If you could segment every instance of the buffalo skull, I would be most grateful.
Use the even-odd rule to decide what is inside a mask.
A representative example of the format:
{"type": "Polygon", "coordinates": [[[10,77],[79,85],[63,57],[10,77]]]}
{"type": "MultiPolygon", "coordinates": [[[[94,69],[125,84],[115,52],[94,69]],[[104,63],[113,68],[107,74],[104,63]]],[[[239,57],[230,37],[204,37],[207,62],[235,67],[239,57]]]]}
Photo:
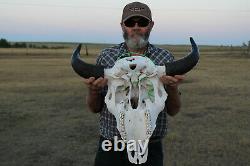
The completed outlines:
{"type": "Polygon", "coordinates": [[[80,59],[80,53],[81,45],[79,45],[73,53],[71,62],[74,71],[84,78],[95,77],[95,78],[104,77],[108,79],[108,90],[105,98],[105,102],[109,111],[115,116],[117,124],[117,128],[120,133],[122,139],[127,143],[131,140],[137,141],[136,142],[133,152],[127,150],[129,161],[136,164],[146,163],[148,150],[143,151],[138,141],[147,145],[148,141],[152,134],[156,126],[156,122],[158,115],[165,107],[165,101],[167,98],[167,94],[162,83],[159,78],[163,75],[171,75],[171,76],[184,74],[191,70],[198,62],[199,58],[199,53],[198,48],[193,39],[189,38],[192,46],[192,51],[186,56],[181,59],[171,62],[166,63],[164,66],[156,66],[149,58],[140,56],[133,56],[127,57],[117,60],[112,68],[107,69],[103,66],[89,64],[80,59]]]}

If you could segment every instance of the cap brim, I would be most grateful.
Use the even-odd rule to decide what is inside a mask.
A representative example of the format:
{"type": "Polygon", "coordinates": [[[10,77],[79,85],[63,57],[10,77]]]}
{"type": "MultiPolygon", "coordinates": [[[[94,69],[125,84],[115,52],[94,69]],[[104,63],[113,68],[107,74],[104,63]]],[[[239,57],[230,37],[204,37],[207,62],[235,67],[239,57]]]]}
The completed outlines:
{"type": "Polygon", "coordinates": [[[138,14],[135,14],[131,15],[127,17],[122,20],[123,22],[132,17],[138,16],[143,17],[149,20],[149,21],[153,21],[151,19],[143,15],[138,14]]]}

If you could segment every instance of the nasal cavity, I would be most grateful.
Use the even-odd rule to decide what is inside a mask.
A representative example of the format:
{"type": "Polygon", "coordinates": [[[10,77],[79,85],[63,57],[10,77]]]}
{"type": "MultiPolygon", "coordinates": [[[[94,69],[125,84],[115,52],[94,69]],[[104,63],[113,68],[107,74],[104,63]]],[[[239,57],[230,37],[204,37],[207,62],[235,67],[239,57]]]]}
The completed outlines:
{"type": "Polygon", "coordinates": [[[129,66],[131,70],[134,70],[135,69],[137,65],[135,64],[130,64],[129,66]]]}

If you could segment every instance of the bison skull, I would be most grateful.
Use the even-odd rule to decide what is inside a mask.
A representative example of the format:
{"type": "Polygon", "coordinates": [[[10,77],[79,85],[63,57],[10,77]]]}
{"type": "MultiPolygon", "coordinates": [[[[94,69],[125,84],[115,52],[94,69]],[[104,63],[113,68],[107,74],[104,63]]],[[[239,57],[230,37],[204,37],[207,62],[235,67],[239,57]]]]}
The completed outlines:
{"type": "Polygon", "coordinates": [[[136,141],[136,152],[127,151],[130,162],[138,164],[146,162],[147,159],[148,149],[144,152],[140,149],[139,142],[141,141],[147,145],[148,141],[152,134],[156,126],[156,122],[158,115],[164,108],[167,95],[163,85],[159,79],[160,76],[165,75],[172,75],[183,74],[189,71],[197,64],[199,57],[199,51],[194,41],[191,37],[190,39],[192,46],[192,52],[183,58],[173,62],[166,63],[165,66],[157,66],[147,57],[136,56],[126,57],[116,61],[114,66],[109,69],[104,69],[104,66],[99,66],[86,63],[80,59],[80,51],[81,45],[79,45],[72,55],[72,66],[76,73],[85,78],[93,77],[97,78],[102,77],[108,78],[108,91],[105,97],[105,102],[109,111],[115,116],[117,124],[117,128],[123,140],[127,142],[131,140],[136,141]]]}
{"type": "Polygon", "coordinates": [[[140,164],[146,162],[147,158],[147,150],[143,152],[137,141],[141,141],[145,144],[152,134],[156,126],[156,122],[158,115],[164,108],[167,95],[164,88],[162,83],[158,78],[164,74],[165,74],[165,66],[156,66],[148,57],[134,56],[130,57],[126,57],[117,61],[116,62],[113,68],[105,70],[105,77],[108,78],[108,90],[107,94],[105,98],[105,102],[109,111],[115,116],[117,124],[117,129],[118,129],[123,140],[126,142],[130,140],[135,140],[136,144],[137,151],[133,152],[133,156],[131,151],[127,151],[129,160],[133,163],[140,164]]]}

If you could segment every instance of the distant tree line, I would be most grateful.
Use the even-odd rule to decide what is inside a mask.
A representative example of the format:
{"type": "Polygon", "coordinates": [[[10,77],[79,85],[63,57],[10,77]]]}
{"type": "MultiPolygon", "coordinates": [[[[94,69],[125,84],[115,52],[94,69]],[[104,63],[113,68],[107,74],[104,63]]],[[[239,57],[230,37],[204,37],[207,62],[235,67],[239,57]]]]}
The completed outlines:
{"type": "Polygon", "coordinates": [[[12,44],[5,39],[3,38],[1,38],[0,41],[0,48],[32,48],[47,49],[57,49],[66,48],[62,46],[55,46],[49,47],[46,45],[40,45],[32,44],[28,44],[24,42],[16,42],[12,44]]]}
{"type": "Polygon", "coordinates": [[[12,44],[5,39],[3,38],[1,38],[0,41],[0,48],[26,48],[27,46],[28,45],[24,42],[17,42],[12,44]]]}
{"type": "MultiPolygon", "coordinates": [[[[63,46],[50,46],[50,47],[46,45],[33,44],[31,43],[19,42],[11,43],[6,40],[7,39],[1,38],[0,41],[0,48],[30,48],[47,49],[59,49],[66,48],[63,46]]],[[[245,56],[250,56],[250,41],[246,42],[248,43],[243,42],[242,45],[243,46],[237,47],[241,49],[241,54],[245,56]]],[[[86,43],[85,46],[86,55],[88,55],[88,46],[86,43]]],[[[234,51],[235,48],[231,45],[230,47],[226,47],[230,49],[230,51],[234,51]]],[[[222,45],[221,47],[223,47],[222,45]]]]}
{"type": "Polygon", "coordinates": [[[11,46],[11,45],[6,39],[2,39],[1,37],[0,42],[0,48],[10,48],[11,46]]]}
{"type": "Polygon", "coordinates": [[[250,56],[250,42],[249,40],[247,45],[245,42],[243,42],[242,47],[243,51],[243,55],[245,55],[250,56]]]}

